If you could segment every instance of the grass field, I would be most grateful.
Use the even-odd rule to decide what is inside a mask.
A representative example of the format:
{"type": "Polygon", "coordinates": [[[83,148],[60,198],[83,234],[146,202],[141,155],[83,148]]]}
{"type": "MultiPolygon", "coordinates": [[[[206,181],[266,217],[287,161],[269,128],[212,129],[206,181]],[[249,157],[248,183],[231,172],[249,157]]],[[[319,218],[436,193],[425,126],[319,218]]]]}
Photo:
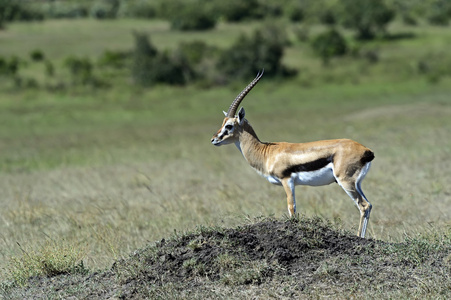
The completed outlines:
{"type": "MultiPolygon", "coordinates": [[[[81,90],[53,93],[43,90],[11,90],[6,83],[2,85],[0,100],[0,258],[2,278],[9,277],[10,257],[19,257],[53,244],[57,252],[59,245],[68,245],[83,254],[85,265],[92,269],[105,268],[118,258],[176,231],[181,232],[196,226],[237,225],[248,217],[275,215],[278,219],[287,213],[283,188],[271,185],[251,170],[234,146],[215,148],[209,140],[222,123],[222,113],[246,83],[208,89],[160,86],[148,90],[132,86],[125,82],[106,90],[81,90]]],[[[379,52],[380,62],[374,65],[348,58],[336,60],[326,69],[302,42],[295,42],[288,50],[284,59],[289,65],[301,68],[298,76],[285,81],[263,79],[243,103],[248,118],[262,141],[300,142],[323,139],[347,137],[360,142],[373,150],[377,156],[362,186],[373,207],[367,237],[400,242],[407,236],[448,231],[450,224],[451,139],[451,78],[445,75],[433,83],[412,71],[419,60],[432,53],[435,59],[442,58],[443,65],[451,60],[445,50],[451,45],[450,30],[416,27],[407,29],[414,33],[414,38],[365,45],[379,52]]],[[[71,54],[96,57],[106,49],[130,49],[132,44],[131,30],[147,30],[158,48],[172,47],[182,40],[202,39],[222,47],[229,45],[238,34],[258,25],[222,25],[213,32],[180,34],[169,31],[167,23],[127,20],[110,22],[84,21],[47,21],[42,23],[12,24],[0,36],[0,54],[27,57],[30,51],[37,48],[59,61],[71,54]]],[[[324,187],[297,187],[298,211],[310,217],[317,215],[357,232],[358,213],[349,197],[336,185],[324,187]]],[[[32,74],[37,71],[31,67],[23,71],[32,74]]],[[[404,27],[394,27],[394,31],[404,32],[404,27]]]]}

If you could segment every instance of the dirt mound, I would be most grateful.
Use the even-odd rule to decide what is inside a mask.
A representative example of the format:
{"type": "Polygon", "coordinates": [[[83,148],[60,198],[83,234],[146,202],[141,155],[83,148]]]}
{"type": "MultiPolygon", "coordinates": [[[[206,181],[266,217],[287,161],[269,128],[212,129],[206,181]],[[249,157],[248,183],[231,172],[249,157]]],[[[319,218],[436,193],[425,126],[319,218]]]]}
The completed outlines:
{"type": "MultiPolygon", "coordinates": [[[[152,254],[150,261],[148,251],[136,252],[133,258],[139,261],[139,265],[147,265],[154,275],[145,279],[158,283],[158,278],[163,278],[179,281],[190,280],[191,276],[206,275],[211,280],[220,280],[226,271],[232,267],[238,267],[251,262],[264,262],[268,267],[267,273],[256,281],[260,282],[269,280],[277,270],[285,275],[290,275],[314,268],[316,271],[315,265],[327,255],[363,255],[362,250],[373,247],[378,242],[347,235],[343,235],[328,228],[321,219],[299,221],[295,220],[280,221],[270,219],[255,224],[232,229],[202,230],[198,233],[188,235],[167,242],[163,240],[156,245],[156,252],[152,254]],[[227,264],[223,265],[220,260],[228,258],[227,264]]],[[[115,264],[115,268],[127,262],[123,261],[115,264]]]]}
{"type": "Polygon", "coordinates": [[[424,293],[445,296],[451,293],[449,248],[414,241],[410,244],[390,244],[369,239],[363,239],[335,229],[319,218],[311,219],[297,218],[288,220],[265,219],[251,224],[230,229],[218,228],[200,228],[194,233],[176,236],[135,252],[128,258],[115,262],[110,270],[85,276],[79,275],[63,275],[51,278],[31,278],[28,288],[9,290],[11,298],[70,297],[139,299],[144,298],[256,298],[306,296],[324,296],[333,295],[345,298],[352,296],[369,296],[383,298],[388,295],[395,296],[418,296],[424,293]]]}

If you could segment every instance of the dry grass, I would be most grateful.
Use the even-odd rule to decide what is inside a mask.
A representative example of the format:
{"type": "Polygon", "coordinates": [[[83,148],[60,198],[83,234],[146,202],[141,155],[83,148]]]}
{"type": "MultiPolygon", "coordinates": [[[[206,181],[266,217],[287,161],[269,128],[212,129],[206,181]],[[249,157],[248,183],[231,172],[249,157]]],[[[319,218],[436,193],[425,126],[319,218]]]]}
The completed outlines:
{"type": "Polygon", "coordinates": [[[21,256],[14,256],[10,259],[8,267],[10,279],[16,284],[21,285],[25,285],[30,277],[40,276],[43,277],[50,277],[70,273],[77,273],[86,274],[89,270],[84,267],[83,261],[86,255],[84,249],[78,246],[74,246],[67,243],[63,240],[58,242],[47,240],[44,245],[41,245],[39,250],[25,250],[19,243],[18,245],[22,252],[21,256]]]}
{"type": "MultiPolygon", "coordinates": [[[[177,230],[183,231],[198,224],[231,226],[242,222],[243,216],[274,215],[279,217],[287,213],[283,189],[271,185],[252,171],[233,146],[218,148],[213,147],[208,143],[215,124],[219,124],[221,116],[213,124],[210,119],[197,125],[171,124],[171,130],[166,133],[148,127],[149,136],[170,134],[169,140],[152,144],[136,144],[102,153],[111,156],[112,163],[90,166],[66,167],[2,174],[0,182],[2,193],[1,254],[4,258],[22,253],[15,242],[31,247],[39,247],[47,237],[57,240],[64,239],[79,246],[86,245],[86,265],[92,268],[101,268],[151,241],[159,239],[177,230]],[[141,154],[136,156],[140,161],[121,162],[120,155],[127,155],[129,149],[132,156],[135,151],[141,154]],[[147,148],[152,153],[162,152],[154,158],[142,154],[147,148]]],[[[267,121],[268,115],[259,115],[248,110],[249,119],[264,140],[282,135],[282,139],[293,141],[345,136],[354,138],[371,147],[376,152],[376,159],[363,185],[364,190],[374,206],[368,236],[391,241],[401,239],[405,236],[449,225],[449,203],[451,195],[448,190],[450,142],[446,137],[451,129],[451,106],[441,101],[427,100],[408,104],[379,106],[334,116],[334,109],[320,112],[329,119],[319,119],[319,113],[299,112],[304,116],[297,129],[296,112],[286,112],[281,122],[267,121]]],[[[297,187],[298,210],[309,216],[318,215],[341,224],[347,229],[357,230],[358,213],[349,197],[336,185],[324,187],[297,187]]]]}
{"type": "Polygon", "coordinates": [[[396,298],[413,298],[448,299],[451,291],[449,276],[450,265],[449,253],[451,242],[449,233],[431,234],[409,238],[401,243],[390,243],[369,239],[362,239],[318,217],[312,218],[297,215],[293,218],[283,220],[265,217],[247,221],[235,228],[200,226],[193,231],[182,234],[176,234],[137,250],[124,259],[117,260],[110,269],[85,275],[76,272],[50,277],[37,277],[29,279],[27,287],[1,285],[0,293],[11,299],[34,298],[85,298],[108,299],[115,298],[138,299],[222,299],[226,298],[239,299],[244,298],[267,299],[318,298],[333,297],[338,299],[361,298],[387,299],[396,298]]]}
{"type": "MultiPolygon", "coordinates": [[[[8,262],[11,257],[21,257],[23,253],[19,246],[38,253],[49,239],[59,245],[67,243],[74,248],[83,250],[85,265],[92,269],[103,268],[132,251],[176,231],[181,232],[200,224],[230,226],[242,223],[243,218],[264,215],[284,216],[287,212],[283,189],[271,185],[250,169],[234,146],[215,148],[208,141],[221,123],[222,114],[241,87],[207,89],[162,87],[133,91],[119,87],[103,92],[52,94],[42,91],[4,92],[0,104],[0,191],[0,266],[2,278],[9,277],[8,262]]],[[[375,151],[376,158],[362,187],[374,207],[367,233],[369,237],[391,241],[403,240],[405,236],[445,229],[450,226],[451,204],[450,178],[451,124],[450,79],[445,78],[434,86],[419,78],[393,82],[383,76],[383,70],[372,77],[366,77],[360,84],[346,83],[342,85],[314,83],[310,88],[304,86],[306,76],[313,73],[330,74],[316,68],[312,58],[306,58],[308,66],[298,77],[286,82],[262,81],[244,103],[248,118],[263,141],[301,141],[347,137],[357,140],[375,151]]],[[[298,210],[308,216],[318,215],[350,230],[357,231],[358,213],[349,197],[336,184],[325,187],[297,187],[298,210]]],[[[28,55],[28,50],[42,45],[42,41],[26,40],[32,46],[22,48],[20,41],[36,28],[29,24],[20,24],[13,28],[16,36],[1,36],[7,41],[16,41],[1,50],[8,54],[20,48],[21,54],[28,55]]],[[[163,46],[178,42],[173,36],[164,43],[166,31],[158,23],[151,26],[156,40],[161,39],[163,46]]],[[[126,22],[118,41],[126,43],[125,33],[131,28],[147,26],[139,21],[126,22]]],[[[103,48],[102,40],[96,45],[90,45],[78,54],[97,55],[103,48]]],[[[294,45],[287,60],[294,60],[303,65],[303,57],[295,59],[304,45],[294,45]]],[[[50,27],[50,37],[64,21],[42,24],[50,27]]],[[[334,65],[335,78],[341,78],[340,64],[348,63],[342,59],[334,65]]],[[[402,41],[398,46],[413,50],[418,42],[402,41]]],[[[240,28],[231,25],[230,34],[239,34],[240,28]]],[[[206,38],[223,38],[215,32],[210,32],[206,38]]],[[[84,32],[95,25],[80,23],[84,32]]],[[[398,62],[404,66],[410,64],[406,61],[398,62]]],[[[54,50],[41,48],[47,53],[54,50]]]]}

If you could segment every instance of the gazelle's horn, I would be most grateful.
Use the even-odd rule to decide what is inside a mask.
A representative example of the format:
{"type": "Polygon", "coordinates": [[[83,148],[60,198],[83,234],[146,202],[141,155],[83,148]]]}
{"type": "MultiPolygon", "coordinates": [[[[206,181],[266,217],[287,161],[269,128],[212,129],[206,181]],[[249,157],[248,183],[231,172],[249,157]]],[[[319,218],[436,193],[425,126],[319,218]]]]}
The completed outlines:
{"type": "Polygon", "coordinates": [[[264,68],[263,70],[259,72],[253,81],[249,83],[245,89],[237,96],[230,106],[227,113],[227,117],[231,118],[235,116],[237,108],[238,108],[241,102],[244,98],[258,82],[262,76],[264,72],[264,68]]]}

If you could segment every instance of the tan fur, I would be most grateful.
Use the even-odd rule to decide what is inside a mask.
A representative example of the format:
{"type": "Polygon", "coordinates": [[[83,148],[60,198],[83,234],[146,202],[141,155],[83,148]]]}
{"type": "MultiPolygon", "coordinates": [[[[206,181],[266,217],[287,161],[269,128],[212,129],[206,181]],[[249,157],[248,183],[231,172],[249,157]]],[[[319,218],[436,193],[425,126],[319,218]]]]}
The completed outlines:
{"type": "Polygon", "coordinates": [[[361,213],[358,232],[359,236],[364,237],[371,209],[371,205],[365,198],[360,189],[360,183],[359,176],[364,168],[369,168],[369,163],[374,156],[371,150],[356,142],[348,139],[327,140],[304,143],[288,143],[284,142],[274,143],[261,143],[250,124],[245,119],[226,117],[220,129],[212,138],[212,143],[217,146],[229,143],[234,143],[238,146],[247,162],[259,173],[263,176],[277,179],[284,188],[287,195],[287,203],[290,216],[294,215],[296,210],[293,174],[287,174],[287,170],[292,166],[314,162],[320,159],[330,159],[333,164],[333,175],[336,181],[355,202],[361,213]],[[233,133],[224,126],[233,126],[233,133]],[[365,161],[365,155],[370,155],[369,161],[365,161]]]}

